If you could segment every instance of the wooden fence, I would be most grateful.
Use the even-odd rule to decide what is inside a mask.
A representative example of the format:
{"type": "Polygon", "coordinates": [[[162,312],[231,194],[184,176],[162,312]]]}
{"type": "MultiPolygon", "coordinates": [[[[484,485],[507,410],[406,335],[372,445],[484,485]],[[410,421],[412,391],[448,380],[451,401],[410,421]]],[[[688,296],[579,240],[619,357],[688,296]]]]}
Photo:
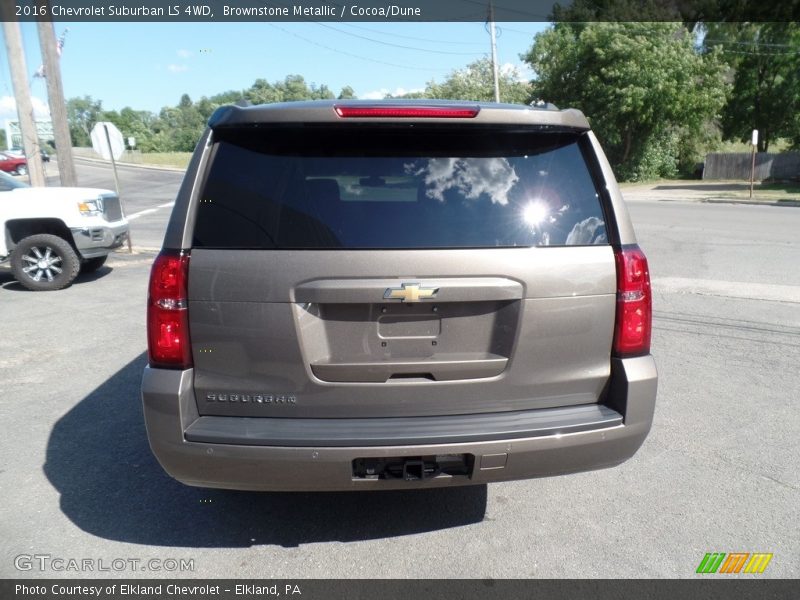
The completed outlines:
{"type": "MultiPolygon", "coordinates": [[[[703,173],[703,179],[714,180],[750,180],[752,155],[748,153],[710,153],[706,157],[703,173]]],[[[800,180],[800,153],[794,152],[786,153],[756,153],[754,179],[758,181],[771,180],[800,180]]]]}

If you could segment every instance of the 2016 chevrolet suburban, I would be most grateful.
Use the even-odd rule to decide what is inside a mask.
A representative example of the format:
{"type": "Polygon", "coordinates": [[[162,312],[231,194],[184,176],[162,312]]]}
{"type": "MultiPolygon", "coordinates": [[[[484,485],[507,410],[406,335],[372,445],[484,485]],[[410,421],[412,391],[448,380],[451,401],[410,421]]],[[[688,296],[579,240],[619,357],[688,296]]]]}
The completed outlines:
{"type": "Polygon", "coordinates": [[[320,101],[218,109],[212,116],[185,175],[150,282],[147,317],[149,360],[141,386],[150,447],[168,474],[189,485],[250,490],[367,490],[473,484],[561,474],[618,465],[636,453],[651,427],[658,377],[651,353],[651,293],[647,260],[639,248],[613,173],[585,117],[577,110],[459,102],[320,101]]]}

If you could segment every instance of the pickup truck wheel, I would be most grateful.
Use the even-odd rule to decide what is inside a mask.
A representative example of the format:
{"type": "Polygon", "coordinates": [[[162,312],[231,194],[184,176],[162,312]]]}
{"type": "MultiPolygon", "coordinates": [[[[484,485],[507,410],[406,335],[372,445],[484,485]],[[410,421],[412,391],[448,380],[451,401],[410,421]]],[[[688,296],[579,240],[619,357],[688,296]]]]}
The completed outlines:
{"type": "Polygon", "coordinates": [[[86,259],[81,263],[80,269],[81,273],[91,273],[96,271],[104,265],[107,258],[107,254],[102,256],[86,259]]]}
{"type": "Polygon", "coordinates": [[[14,249],[11,258],[12,272],[19,283],[31,291],[45,291],[58,290],[70,285],[78,274],[80,266],[80,261],[75,251],[67,241],[60,237],[49,234],[37,234],[22,239],[14,249]]]}
{"type": "Polygon", "coordinates": [[[27,166],[21,165],[17,167],[16,172],[17,175],[25,175],[29,172],[27,166]]]}

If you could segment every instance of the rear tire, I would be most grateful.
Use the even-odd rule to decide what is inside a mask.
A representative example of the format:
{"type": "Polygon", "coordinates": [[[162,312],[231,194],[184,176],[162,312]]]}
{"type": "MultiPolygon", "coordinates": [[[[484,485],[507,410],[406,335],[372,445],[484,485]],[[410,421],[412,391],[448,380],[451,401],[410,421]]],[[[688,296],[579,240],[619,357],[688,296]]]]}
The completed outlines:
{"type": "Polygon", "coordinates": [[[80,269],[81,273],[92,273],[96,271],[104,265],[107,259],[107,254],[102,256],[86,259],[81,263],[80,269]]]}
{"type": "Polygon", "coordinates": [[[28,171],[28,170],[27,166],[25,166],[21,165],[17,167],[16,172],[17,175],[27,175],[28,171]]]}
{"type": "Polygon", "coordinates": [[[25,238],[15,247],[11,257],[11,269],[18,282],[26,288],[33,291],[50,291],[62,289],[70,285],[78,274],[80,266],[80,261],[75,251],[67,241],[60,237],[49,234],[36,234],[25,238]]]}

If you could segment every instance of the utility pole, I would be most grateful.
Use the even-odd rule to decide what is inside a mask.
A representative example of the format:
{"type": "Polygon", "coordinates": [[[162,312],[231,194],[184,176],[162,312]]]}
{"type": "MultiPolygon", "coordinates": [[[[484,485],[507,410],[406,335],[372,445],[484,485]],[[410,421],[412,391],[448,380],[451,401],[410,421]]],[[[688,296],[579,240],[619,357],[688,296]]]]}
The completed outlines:
{"type": "Polygon", "coordinates": [[[757,129],[752,130],[751,141],[752,152],[751,157],[750,187],[750,194],[749,196],[751,200],[753,196],[754,179],[754,175],[756,155],[756,151],[758,143],[758,136],[759,134],[757,129]]]}
{"type": "Polygon", "coordinates": [[[22,39],[19,24],[10,13],[13,4],[0,0],[0,13],[14,92],[20,129],[22,136],[23,147],[27,160],[30,181],[33,186],[45,186],[45,181],[36,126],[34,120],[33,109],[27,77],[27,69],[23,52],[22,39]]]}
{"type": "MultiPolygon", "coordinates": [[[[115,184],[115,188],[120,202],[120,206],[123,207],[123,214],[124,212],[124,207],[122,201],[116,164],[109,131],[107,123],[103,122],[103,127],[106,141],[112,166],[115,184]]],[[[127,238],[127,244],[129,253],[133,254],[132,245],[132,237],[129,230],[127,238]]]]}
{"type": "Polygon", "coordinates": [[[488,19],[489,23],[491,42],[491,57],[493,77],[494,93],[494,101],[498,103],[500,102],[499,84],[497,58],[496,39],[496,32],[495,28],[493,3],[490,2],[489,7],[488,19]]]}
{"type": "MultiPolygon", "coordinates": [[[[77,186],[77,178],[72,153],[72,145],[61,78],[60,59],[56,44],[55,31],[52,21],[38,20],[37,25],[48,94],[48,98],[57,154],[57,161],[61,185],[73,187],[77,186]]],[[[49,6],[46,0],[39,5],[49,6]]],[[[49,10],[43,14],[50,14],[49,10]]]]}

